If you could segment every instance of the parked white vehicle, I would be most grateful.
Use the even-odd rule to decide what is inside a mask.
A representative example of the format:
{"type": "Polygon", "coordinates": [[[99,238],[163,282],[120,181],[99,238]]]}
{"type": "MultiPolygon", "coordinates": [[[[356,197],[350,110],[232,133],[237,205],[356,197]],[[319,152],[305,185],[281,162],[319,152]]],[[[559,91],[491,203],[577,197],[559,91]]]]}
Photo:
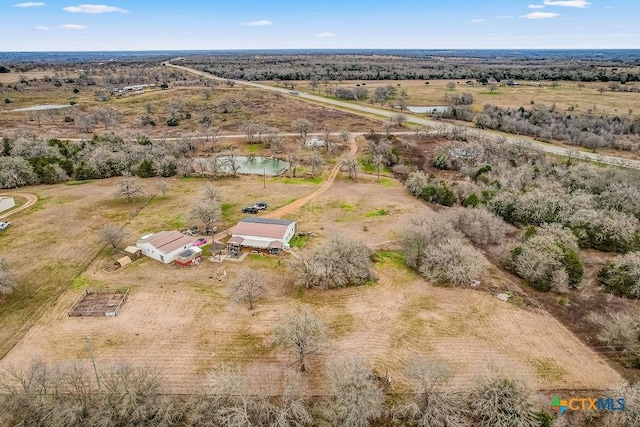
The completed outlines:
{"type": "Polygon", "coordinates": [[[0,222],[0,231],[4,231],[5,230],[11,226],[11,223],[9,222],[0,222]]]}

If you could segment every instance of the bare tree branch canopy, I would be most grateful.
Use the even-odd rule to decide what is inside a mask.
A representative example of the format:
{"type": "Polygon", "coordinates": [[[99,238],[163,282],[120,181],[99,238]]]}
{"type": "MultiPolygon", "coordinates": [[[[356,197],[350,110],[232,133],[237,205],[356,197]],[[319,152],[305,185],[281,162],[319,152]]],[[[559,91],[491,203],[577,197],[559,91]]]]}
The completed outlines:
{"type": "Polygon", "coordinates": [[[214,224],[221,218],[221,204],[220,206],[221,197],[218,189],[211,184],[207,184],[202,191],[201,198],[191,209],[191,218],[195,221],[202,223],[205,228],[205,232],[209,233],[213,236],[214,224]]]}
{"type": "Polygon", "coordinates": [[[124,238],[125,234],[123,228],[113,224],[107,224],[102,228],[100,233],[103,240],[107,243],[111,245],[113,249],[117,248],[124,238]]]}
{"type": "Polygon", "coordinates": [[[464,399],[449,390],[446,385],[451,375],[449,366],[444,362],[429,360],[423,357],[415,357],[407,366],[407,376],[411,381],[415,395],[411,401],[399,410],[400,417],[408,421],[413,421],[417,427],[465,427],[469,425],[464,399]]]}
{"type": "Polygon", "coordinates": [[[311,171],[312,175],[316,176],[318,172],[318,171],[324,163],[324,158],[318,151],[314,150],[309,153],[308,160],[309,164],[311,167],[311,171]]]}
{"type": "Polygon", "coordinates": [[[359,167],[359,163],[355,155],[350,153],[346,153],[341,159],[341,163],[348,173],[350,178],[357,181],[357,175],[359,167]]]}
{"type": "Polygon", "coordinates": [[[140,182],[139,178],[129,175],[124,175],[116,184],[117,189],[113,196],[118,197],[124,197],[129,204],[134,196],[143,196],[145,193],[145,189],[144,185],[140,182]]]}
{"type": "Polygon", "coordinates": [[[291,349],[297,356],[300,372],[306,372],[306,363],[309,356],[318,355],[322,353],[326,339],[326,327],[322,321],[305,308],[287,316],[279,327],[275,330],[274,335],[275,342],[281,347],[285,349],[291,349]]]}
{"type": "Polygon", "coordinates": [[[302,253],[297,260],[292,262],[292,267],[296,273],[302,285],[306,288],[318,287],[326,289],[356,285],[360,285],[374,278],[372,270],[371,253],[370,249],[362,242],[335,232],[330,235],[328,242],[311,254],[302,253]]]}
{"type": "Polygon", "coordinates": [[[407,265],[417,270],[424,276],[435,281],[456,286],[468,285],[471,281],[479,278],[490,264],[481,253],[465,241],[461,233],[455,230],[449,221],[438,218],[426,218],[414,218],[412,225],[403,232],[401,239],[407,265]]]}
{"type": "Polygon", "coordinates": [[[156,188],[162,195],[162,197],[165,197],[166,194],[170,188],[169,182],[166,180],[161,180],[156,184],[156,188]]]}
{"type": "Polygon", "coordinates": [[[374,382],[373,370],[368,363],[361,359],[348,359],[346,360],[332,363],[327,365],[327,372],[329,383],[333,396],[328,403],[329,418],[331,425],[351,427],[369,427],[375,419],[383,415],[385,398],[384,393],[380,386],[374,382]]]}
{"type": "Polygon", "coordinates": [[[247,301],[249,305],[249,310],[253,310],[255,300],[266,294],[267,289],[262,283],[262,277],[257,272],[251,271],[244,271],[230,286],[230,290],[237,302],[247,301]]]}
{"type": "Polygon", "coordinates": [[[222,163],[229,171],[233,176],[237,176],[239,170],[241,165],[239,157],[232,151],[227,151],[222,154],[222,163]]]}
{"type": "Polygon", "coordinates": [[[16,284],[14,276],[10,268],[8,261],[4,258],[0,258],[0,295],[8,295],[12,293],[15,288],[16,284]]]}
{"type": "Polygon", "coordinates": [[[311,131],[312,127],[312,125],[310,121],[306,119],[300,118],[295,120],[294,120],[292,124],[292,130],[299,133],[301,138],[306,138],[307,134],[311,131]]]}
{"type": "Polygon", "coordinates": [[[504,378],[492,378],[478,385],[472,394],[470,402],[471,406],[471,414],[475,425],[481,427],[532,427],[540,425],[538,419],[538,415],[534,410],[528,391],[517,381],[504,378]]]}

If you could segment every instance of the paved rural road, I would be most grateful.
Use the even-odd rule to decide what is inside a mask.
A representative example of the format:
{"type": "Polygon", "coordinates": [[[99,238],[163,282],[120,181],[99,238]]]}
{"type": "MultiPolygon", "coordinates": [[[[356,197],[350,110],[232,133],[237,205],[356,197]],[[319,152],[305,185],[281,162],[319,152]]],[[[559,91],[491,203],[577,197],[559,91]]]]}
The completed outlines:
{"type": "MultiPolygon", "coordinates": [[[[291,90],[269,86],[264,84],[240,80],[233,80],[239,84],[285,94],[300,99],[335,107],[345,108],[357,113],[364,113],[387,117],[392,117],[398,112],[389,111],[322,97],[297,90],[297,95],[292,95],[291,90]]],[[[508,143],[517,144],[524,144],[532,148],[552,154],[563,156],[568,156],[569,152],[567,148],[551,144],[544,143],[525,136],[514,136],[509,134],[493,131],[477,129],[469,129],[470,135],[483,135],[495,138],[504,137],[508,143]]],[[[626,159],[614,156],[598,154],[589,152],[579,151],[579,158],[628,168],[640,170],[640,160],[626,159]]],[[[431,127],[440,126],[445,130],[450,131],[460,126],[441,121],[405,114],[407,122],[431,127]]],[[[175,68],[212,80],[224,81],[229,80],[187,67],[172,64],[167,62],[166,65],[175,68]]]]}
{"type": "Polygon", "coordinates": [[[4,219],[10,216],[31,206],[37,202],[37,196],[33,194],[29,193],[14,193],[12,194],[0,194],[0,196],[23,197],[27,199],[27,202],[23,205],[17,208],[15,208],[3,214],[0,214],[0,220],[4,219]]]}

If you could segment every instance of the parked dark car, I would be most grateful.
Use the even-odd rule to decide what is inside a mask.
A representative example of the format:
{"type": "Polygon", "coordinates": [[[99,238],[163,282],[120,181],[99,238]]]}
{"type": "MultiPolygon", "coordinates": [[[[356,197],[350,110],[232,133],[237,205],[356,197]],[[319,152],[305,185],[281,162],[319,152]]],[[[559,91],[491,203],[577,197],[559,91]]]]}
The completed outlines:
{"type": "Polygon", "coordinates": [[[246,213],[257,214],[258,212],[258,208],[251,206],[253,207],[246,207],[242,209],[242,213],[246,213]]]}
{"type": "Polygon", "coordinates": [[[267,202],[256,202],[253,207],[258,209],[259,210],[266,210],[268,205],[267,202]]]}

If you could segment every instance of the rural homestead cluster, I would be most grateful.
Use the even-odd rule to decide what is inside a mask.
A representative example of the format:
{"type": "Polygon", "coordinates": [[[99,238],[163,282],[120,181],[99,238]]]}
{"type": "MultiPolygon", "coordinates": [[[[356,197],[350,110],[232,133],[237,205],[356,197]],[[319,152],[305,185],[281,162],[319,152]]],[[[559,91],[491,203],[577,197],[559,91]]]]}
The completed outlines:
{"type": "MultiPolygon", "coordinates": [[[[0,170],[0,425],[83,426],[87,425],[252,426],[640,427],[640,192],[640,52],[475,51],[267,52],[80,53],[45,63],[26,53],[0,57],[0,170]]],[[[578,2],[543,2],[540,13],[578,2]]]]}

